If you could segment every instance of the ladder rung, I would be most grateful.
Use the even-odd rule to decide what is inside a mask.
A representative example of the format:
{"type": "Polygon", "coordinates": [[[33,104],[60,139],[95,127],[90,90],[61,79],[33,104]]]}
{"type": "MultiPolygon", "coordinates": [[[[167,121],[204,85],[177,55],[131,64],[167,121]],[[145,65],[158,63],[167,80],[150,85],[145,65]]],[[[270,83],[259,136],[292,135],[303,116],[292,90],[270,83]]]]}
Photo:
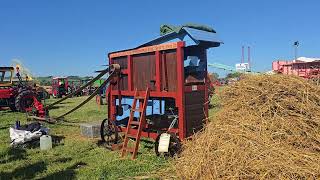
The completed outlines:
{"type": "Polygon", "coordinates": [[[127,125],[127,128],[121,156],[123,157],[126,153],[126,152],[130,152],[133,153],[132,158],[132,159],[136,158],[136,156],[138,151],[141,134],[142,130],[141,125],[145,126],[144,125],[146,122],[145,116],[146,116],[145,112],[148,101],[149,95],[149,88],[147,88],[146,93],[144,96],[138,95],[139,94],[136,88],[135,92],[134,99],[132,107],[135,107],[130,109],[130,114],[129,121],[127,125]],[[128,142],[129,138],[132,138],[135,142],[135,143],[134,147],[128,147],[128,142]],[[139,121],[134,120],[134,112],[140,112],[141,117],[140,115],[139,121]],[[137,127],[131,127],[132,125],[134,126],[138,126],[137,132],[135,133],[130,133],[130,129],[133,129],[137,127]],[[139,105],[138,109],[136,109],[137,100],[139,100],[139,105]]]}
{"type": "Polygon", "coordinates": [[[128,152],[134,152],[134,148],[129,147],[125,147],[124,150],[128,152]]]}
{"type": "Polygon", "coordinates": [[[141,109],[135,109],[131,108],[131,111],[139,112],[143,112],[142,111],[141,109]]]}
{"type": "Polygon", "coordinates": [[[143,96],[136,96],[133,98],[138,99],[144,100],[146,98],[143,96]]]}
{"type": "Polygon", "coordinates": [[[141,123],[138,121],[131,121],[131,123],[129,124],[134,125],[139,125],[141,123]]]}
{"type": "Polygon", "coordinates": [[[135,138],[136,140],[136,135],[131,134],[127,134],[127,137],[131,138],[135,138]]]}

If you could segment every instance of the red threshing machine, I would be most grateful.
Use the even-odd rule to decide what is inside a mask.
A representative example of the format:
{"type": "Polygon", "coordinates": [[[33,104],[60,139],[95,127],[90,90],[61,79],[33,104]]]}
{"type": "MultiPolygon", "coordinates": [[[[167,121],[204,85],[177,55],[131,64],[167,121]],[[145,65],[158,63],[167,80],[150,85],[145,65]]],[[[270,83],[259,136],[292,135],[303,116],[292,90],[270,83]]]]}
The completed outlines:
{"type": "Polygon", "coordinates": [[[220,46],[221,42],[216,39],[216,33],[185,27],[178,32],[173,32],[155,39],[136,48],[109,53],[108,57],[110,65],[116,64],[120,65],[120,70],[114,80],[110,85],[108,91],[108,118],[103,121],[101,125],[101,138],[114,148],[122,148],[122,157],[128,152],[133,153],[132,158],[136,157],[141,137],[151,138],[155,140],[155,150],[157,155],[162,154],[173,156],[180,148],[180,141],[189,137],[203,128],[208,116],[209,80],[207,74],[207,48],[220,46]],[[167,151],[159,151],[161,137],[164,133],[169,134],[169,143],[167,146],[167,151]],[[130,138],[134,141],[133,146],[129,147],[128,142],[130,138]],[[124,134],[122,141],[121,134],[124,134]]]}
{"type": "Polygon", "coordinates": [[[309,58],[301,57],[296,60],[290,61],[284,61],[278,60],[273,62],[272,65],[272,70],[278,73],[289,75],[296,75],[304,78],[311,79],[319,79],[320,77],[320,58],[309,58]]]}
{"type": "MultiPolygon", "coordinates": [[[[56,118],[56,120],[71,113],[85,104],[107,86],[108,118],[102,121],[100,131],[102,140],[104,141],[114,149],[122,148],[122,157],[131,151],[133,160],[137,154],[141,137],[150,138],[155,140],[155,151],[157,155],[163,154],[166,156],[172,156],[180,151],[181,146],[180,142],[202,129],[208,118],[209,95],[210,81],[207,74],[207,49],[220,46],[222,42],[216,39],[216,33],[187,27],[183,27],[177,32],[175,31],[155,39],[136,48],[109,53],[108,58],[110,67],[104,70],[100,71],[100,74],[72,93],[68,94],[63,98],[43,108],[48,115],[48,110],[57,104],[75,95],[91,85],[105,74],[109,74],[108,78],[84,101],[66,113],[56,118]],[[129,145],[129,139],[134,141],[131,147],[129,145]]],[[[51,121],[46,117],[44,118],[38,117],[34,117],[35,119],[51,121]]]]}

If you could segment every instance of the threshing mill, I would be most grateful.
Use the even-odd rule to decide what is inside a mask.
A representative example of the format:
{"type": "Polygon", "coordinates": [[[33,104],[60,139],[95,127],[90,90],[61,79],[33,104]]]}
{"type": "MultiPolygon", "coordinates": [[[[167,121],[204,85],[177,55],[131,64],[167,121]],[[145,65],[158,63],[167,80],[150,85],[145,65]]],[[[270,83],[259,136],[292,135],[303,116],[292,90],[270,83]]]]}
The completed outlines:
{"type": "Polygon", "coordinates": [[[120,65],[120,70],[111,83],[108,90],[108,118],[102,122],[101,133],[102,139],[115,146],[119,141],[121,132],[125,133],[122,145],[122,156],[128,152],[133,152],[133,158],[135,158],[138,150],[139,142],[141,137],[148,137],[156,140],[156,153],[159,154],[158,147],[160,134],[166,132],[171,135],[169,148],[168,153],[172,154],[179,148],[175,143],[190,136],[202,128],[208,115],[208,87],[209,85],[207,77],[207,49],[220,46],[221,42],[216,37],[216,33],[187,27],[182,27],[179,32],[174,32],[167,34],[143,44],[135,48],[108,53],[109,65],[114,64],[120,65]],[[127,141],[130,139],[134,140],[134,145],[130,148],[127,141]]]}

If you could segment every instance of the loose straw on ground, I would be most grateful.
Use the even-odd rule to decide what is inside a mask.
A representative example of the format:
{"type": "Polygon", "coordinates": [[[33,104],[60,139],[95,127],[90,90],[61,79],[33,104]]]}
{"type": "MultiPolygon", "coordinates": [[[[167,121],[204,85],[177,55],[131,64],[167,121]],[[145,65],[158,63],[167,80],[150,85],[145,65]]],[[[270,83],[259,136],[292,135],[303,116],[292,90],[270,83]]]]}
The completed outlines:
{"type": "Polygon", "coordinates": [[[172,167],[177,177],[181,179],[320,179],[320,87],[310,83],[302,78],[282,75],[252,75],[244,77],[244,79],[235,84],[225,88],[220,95],[222,102],[222,108],[202,132],[195,134],[191,141],[185,141],[182,154],[172,162],[172,167]]]}

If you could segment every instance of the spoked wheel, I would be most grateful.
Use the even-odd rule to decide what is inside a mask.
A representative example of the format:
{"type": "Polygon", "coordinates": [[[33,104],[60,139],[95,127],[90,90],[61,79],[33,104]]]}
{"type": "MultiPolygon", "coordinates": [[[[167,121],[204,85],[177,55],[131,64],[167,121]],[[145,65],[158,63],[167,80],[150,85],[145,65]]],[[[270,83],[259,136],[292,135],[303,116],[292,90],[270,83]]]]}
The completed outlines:
{"type": "Polygon", "coordinates": [[[17,95],[15,102],[15,106],[18,111],[22,112],[26,112],[26,110],[33,107],[34,99],[36,99],[36,94],[33,92],[29,90],[25,90],[27,91],[24,91],[17,95]]]}
{"type": "Polygon", "coordinates": [[[158,147],[159,149],[159,142],[161,134],[159,134],[155,141],[155,152],[157,156],[164,156],[165,158],[174,157],[175,155],[179,155],[179,154],[181,151],[181,143],[179,139],[175,134],[171,133],[169,133],[170,135],[170,140],[169,145],[168,152],[159,152],[158,147]]]}
{"type": "Polygon", "coordinates": [[[111,121],[107,119],[104,119],[102,122],[100,132],[102,141],[106,143],[107,145],[111,147],[113,144],[117,144],[120,143],[121,139],[119,135],[118,127],[116,125],[114,121],[111,121]]]}

